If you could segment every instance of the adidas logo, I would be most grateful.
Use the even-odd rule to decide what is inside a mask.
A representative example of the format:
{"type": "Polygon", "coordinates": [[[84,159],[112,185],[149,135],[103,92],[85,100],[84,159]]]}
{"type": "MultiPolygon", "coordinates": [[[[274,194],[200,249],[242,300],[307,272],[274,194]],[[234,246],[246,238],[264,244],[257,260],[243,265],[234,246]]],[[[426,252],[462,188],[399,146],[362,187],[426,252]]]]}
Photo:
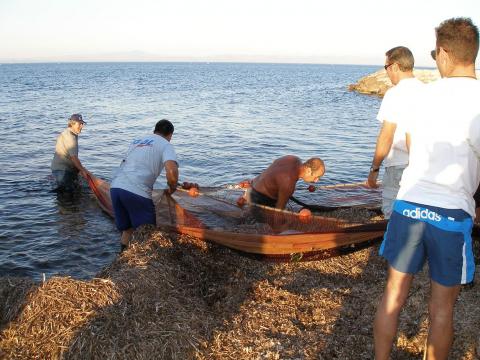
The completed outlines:
{"type": "Polygon", "coordinates": [[[427,219],[433,221],[439,222],[442,219],[440,215],[433,211],[426,209],[420,210],[422,209],[417,207],[416,209],[412,210],[407,209],[403,210],[402,214],[407,217],[414,219],[427,219]]]}

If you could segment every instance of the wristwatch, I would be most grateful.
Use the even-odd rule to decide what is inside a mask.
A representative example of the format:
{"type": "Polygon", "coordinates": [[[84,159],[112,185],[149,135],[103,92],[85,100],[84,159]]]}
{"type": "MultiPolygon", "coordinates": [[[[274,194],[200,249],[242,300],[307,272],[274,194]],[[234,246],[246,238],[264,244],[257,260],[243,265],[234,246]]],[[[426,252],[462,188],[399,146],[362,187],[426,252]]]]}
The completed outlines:
{"type": "Polygon", "coordinates": [[[380,167],[375,167],[372,165],[370,169],[370,172],[379,172],[380,167]]]}

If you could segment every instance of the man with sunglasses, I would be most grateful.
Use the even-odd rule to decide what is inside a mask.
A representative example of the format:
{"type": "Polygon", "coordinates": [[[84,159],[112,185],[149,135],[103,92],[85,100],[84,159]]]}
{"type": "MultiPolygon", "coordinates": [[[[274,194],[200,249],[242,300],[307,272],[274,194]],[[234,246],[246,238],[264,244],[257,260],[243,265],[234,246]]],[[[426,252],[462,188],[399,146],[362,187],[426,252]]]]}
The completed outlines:
{"type": "Polygon", "coordinates": [[[390,217],[392,206],[398,192],[400,180],[403,172],[408,163],[408,153],[406,147],[404,122],[405,111],[414,100],[423,83],[414,77],[413,73],[414,61],[413,55],[409,49],[402,46],[398,46],[391,49],[386,52],[385,70],[394,87],[388,90],[383,99],[377,118],[382,124],[377,140],[375,152],[367,181],[367,186],[373,188],[378,187],[377,180],[382,161],[385,166],[385,171],[382,184],[382,211],[386,219],[390,217]]]}
{"type": "Polygon", "coordinates": [[[429,328],[425,351],[426,359],[447,359],[453,339],[453,318],[454,306],[462,284],[472,283],[475,270],[471,233],[475,211],[475,203],[473,196],[479,184],[480,171],[480,82],[476,79],[475,62],[479,47],[479,30],[468,18],[454,18],[442,22],[436,29],[436,47],[432,54],[442,78],[425,86],[418,99],[417,106],[412,106],[411,117],[412,125],[407,126],[407,145],[409,149],[409,164],[403,174],[400,187],[380,252],[389,261],[388,280],[374,321],[375,359],[388,359],[396,333],[399,314],[408,296],[414,275],[428,262],[430,275],[429,328]]]}

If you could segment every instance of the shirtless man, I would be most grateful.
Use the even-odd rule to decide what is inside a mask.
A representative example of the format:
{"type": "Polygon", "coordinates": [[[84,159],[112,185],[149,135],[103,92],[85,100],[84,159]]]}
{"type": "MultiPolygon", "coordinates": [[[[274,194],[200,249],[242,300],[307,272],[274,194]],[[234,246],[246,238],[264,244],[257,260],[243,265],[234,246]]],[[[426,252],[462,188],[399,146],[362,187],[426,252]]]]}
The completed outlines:
{"type": "Polygon", "coordinates": [[[247,192],[247,202],[282,209],[284,209],[290,197],[295,192],[296,183],[300,178],[307,182],[316,182],[324,175],[325,169],[323,161],[319,158],[312,158],[303,163],[297,156],[287,155],[276,160],[264,171],[252,181],[251,187],[247,192]]]}

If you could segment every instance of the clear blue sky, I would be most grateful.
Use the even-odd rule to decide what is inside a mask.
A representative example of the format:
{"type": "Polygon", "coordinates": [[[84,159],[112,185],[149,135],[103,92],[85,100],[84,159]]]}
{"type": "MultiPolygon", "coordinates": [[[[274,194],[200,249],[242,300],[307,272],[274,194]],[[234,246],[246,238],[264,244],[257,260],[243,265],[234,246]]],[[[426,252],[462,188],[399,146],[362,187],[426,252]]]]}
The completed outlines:
{"type": "Polygon", "coordinates": [[[168,0],[0,0],[0,62],[21,61],[124,61],[165,60],[305,62],[361,64],[383,64],[385,50],[398,45],[408,46],[414,53],[418,66],[434,66],[427,53],[434,47],[434,29],[442,20],[456,16],[468,16],[480,27],[480,0],[405,0],[399,1],[365,0],[338,0],[334,1],[310,0],[168,0]]]}

